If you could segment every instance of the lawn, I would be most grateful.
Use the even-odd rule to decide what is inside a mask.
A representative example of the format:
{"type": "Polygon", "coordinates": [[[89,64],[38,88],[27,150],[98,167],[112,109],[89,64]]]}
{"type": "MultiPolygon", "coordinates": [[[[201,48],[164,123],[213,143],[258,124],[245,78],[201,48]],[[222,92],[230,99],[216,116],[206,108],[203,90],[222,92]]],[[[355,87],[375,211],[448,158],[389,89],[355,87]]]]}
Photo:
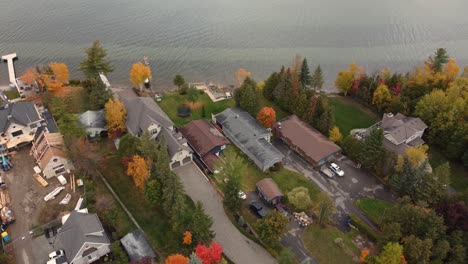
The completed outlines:
{"type": "Polygon", "coordinates": [[[367,128],[376,123],[379,119],[374,113],[362,106],[348,98],[339,96],[335,97],[329,97],[330,104],[334,107],[335,119],[335,123],[344,137],[348,136],[352,129],[363,128],[367,128]]]}
{"type": "Polygon", "coordinates": [[[318,224],[314,224],[306,228],[304,235],[304,245],[308,250],[316,259],[320,264],[333,264],[337,263],[344,264],[352,264],[354,263],[351,256],[345,253],[344,250],[334,243],[334,240],[339,237],[343,239],[345,247],[351,251],[358,257],[360,253],[358,248],[351,242],[355,234],[354,232],[344,233],[334,227],[329,226],[325,228],[321,228],[318,224]]]}
{"type": "Polygon", "coordinates": [[[450,161],[438,150],[434,147],[431,146],[429,149],[429,161],[433,169],[442,164],[446,162],[450,162],[451,173],[450,178],[450,185],[458,192],[463,192],[468,189],[468,174],[465,168],[461,163],[457,162],[450,161]]]}
{"type": "Polygon", "coordinates": [[[365,198],[355,201],[355,205],[364,212],[368,218],[376,224],[381,225],[386,211],[392,207],[392,204],[382,200],[371,198],[365,198]]]}
{"type": "Polygon", "coordinates": [[[16,88],[14,89],[5,90],[4,93],[9,100],[12,100],[20,97],[20,95],[16,88]]]}
{"type": "Polygon", "coordinates": [[[158,102],[161,107],[164,111],[174,123],[178,127],[182,126],[188,123],[193,120],[202,119],[210,119],[212,114],[217,114],[221,112],[227,108],[234,107],[235,103],[233,99],[230,99],[217,102],[212,102],[208,95],[204,94],[199,94],[198,100],[204,107],[205,111],[205,115],[203,117],[203,107],[200,105],[192,110],[191,116],[187,117],[179,117],[177,114],[177,108],[182,104],[188,102],[186,95],[181,95],[176,92],[172,92],[163,96],[161,102],[158,102]]]}

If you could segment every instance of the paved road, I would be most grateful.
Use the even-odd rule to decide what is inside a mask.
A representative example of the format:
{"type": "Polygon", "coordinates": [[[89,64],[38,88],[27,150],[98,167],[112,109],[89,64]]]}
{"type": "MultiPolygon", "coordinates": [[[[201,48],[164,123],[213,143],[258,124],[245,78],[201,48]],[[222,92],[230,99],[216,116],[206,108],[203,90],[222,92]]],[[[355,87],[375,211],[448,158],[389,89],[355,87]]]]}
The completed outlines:
{"type": "Polygon", "coordinates": [[[185,188],[187,194],[195,201],[199,201],[203,203],[206,213],[212,217],[214,221],[213,225],[213,229],[216,234],[215,240],[219,242],[223,246],[224,252],[233,262],[240,264],[245,264],[249,263],[262,264],[277,263],[275,259],[264,249],[259,245],[244,236],[240,232],[230,221],[224,211],[221,199],[212,186],[198,169],[195,164],[191,163],[178,168],[174,171],[180,178],[185,188]]]}

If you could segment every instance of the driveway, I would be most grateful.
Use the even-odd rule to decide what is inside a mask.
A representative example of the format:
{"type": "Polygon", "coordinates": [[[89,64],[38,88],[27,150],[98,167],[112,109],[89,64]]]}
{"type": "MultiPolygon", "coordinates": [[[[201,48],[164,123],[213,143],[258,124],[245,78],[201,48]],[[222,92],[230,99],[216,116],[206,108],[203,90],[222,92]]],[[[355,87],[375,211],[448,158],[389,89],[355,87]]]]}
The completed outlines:
{"type": "Polygon", "coordinates": [[[366,197],[371,197],[384,200],[389,202],[394,203],[397,197],[374,176],[361,169],[357,169],[352,161],[345,157],[343,160],[334,162],[340,166],[345,173],[344,177],[336,177],[329,179],[322,175],[300,156],[280,140],[276,140],[273,144],[285,155],[284,163],[286,168],[302,173],[319,187],[323,191],[329,194],[334,200],[337,208],[336,223],[341,230],[348,230],[344,222],[345,218],[348,214],[355,214],[368,224],[375,229],[377,228],[353,203],[355,200],[366,197]]]}
{"type": "Polygon", "coordinates": [[[204,174],[202,174],[195,164],[191,163],[175,169],[175,173],[179,176],[185,188],[187,194],[195,201],[200,201],[204,206],[205,212],[213,218],[213,229],[216,235],[214,239],[222,245],[224,253],[233,261],[240,264],[247,263],[266,264],[273,263],[277,263],[275,259],[264,249],[259,245],[242,235],[238,229],[234,226],[225,213],[223,208],[222,201],[220,197],[213,187],[207,180],[204,174]]]}

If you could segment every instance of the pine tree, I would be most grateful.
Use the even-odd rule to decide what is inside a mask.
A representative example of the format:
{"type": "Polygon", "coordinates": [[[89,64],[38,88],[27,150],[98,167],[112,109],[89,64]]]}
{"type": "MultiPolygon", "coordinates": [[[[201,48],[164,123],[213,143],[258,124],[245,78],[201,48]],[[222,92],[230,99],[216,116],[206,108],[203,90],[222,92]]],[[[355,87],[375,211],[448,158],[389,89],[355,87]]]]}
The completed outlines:
{"type": "Polygon", "coordinates": [[[311,85],[311,78],[309,69],[308,65],[307,60],[305,57],[302,62],[301,71],[299,77],[299,79],[303,87],[307,87],[311,85]]]}
{"type": "Polygon", "coordinates": [[[87,58],[81,62],[79,68],[88,78],[93,79],[97,77],[100,71],[105,74],[113,71],[112,67],[109,63],[104,60],[107,54],[101,44],[99,40],[93,42],[92,47],[84,49],[87,55],[87,58]]]}
{"type": "Polygon", "coordinates": [[[203,205],[199,201],[195,204],[195,208],[189,213],[189,217],[188,228],[192,235],[192,245],[203,244],[208,244],[212,241],[214,237],[214,233],[211,229],[213,223],[213,219],[204,212],[203,205]]]}
{"type": "Polygon", "coordinates": [[[448,62],[449,56],[447,53],[446,49],[442,48],[440,48],[436,50],[434,58],[431,57],[430,59],[432,62],[432,69],[436,72],[441,72],[444,64],[445,64],[448,62]]]}
{"type": "Polygon", "coordinates": [[[247,77],[242,85],[239,89],[239,107],[250,113],[252,116],[256,116],[256,115],[258,111],[258,98],[256,89],[256,85],[255,81],[254,81],[248,77],[247,77]]]}
{"type": "Polygon", "coordinates": [[[314,89],[319,91],[321,90],[324,83],[324,79],[321,67],[322,66],[318,65],[313,74],[311,80],[311,85],[314,89]]]}
{"type": "Polygon", "coordinates": [[[383,140],[384,138],[382,129],[373,129],[367,137],[365,138],[361,153],[360,152],[359,159],[360,163],[366,168],[370,169],[375,167],[380,160],[384,157],[383,140]]]}

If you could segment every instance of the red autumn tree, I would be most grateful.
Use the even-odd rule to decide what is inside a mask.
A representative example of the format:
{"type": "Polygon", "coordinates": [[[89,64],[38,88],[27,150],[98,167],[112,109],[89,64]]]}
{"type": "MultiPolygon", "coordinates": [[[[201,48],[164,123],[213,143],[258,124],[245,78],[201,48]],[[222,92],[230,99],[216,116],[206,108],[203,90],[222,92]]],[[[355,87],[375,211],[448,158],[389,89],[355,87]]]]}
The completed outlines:
{"type": "Polygon", "coordinates": [[[165,264],[187,264],[189,262],[189,258],[186,257],[180,254],[173,254],[175,255],[171,255],[165,260],[165,264]]]}
{"type": "Polygon", "coordinates": [[[257,120],[265,127],[270,129],[275,122],[276,120],[276,114],[273,108],[267,107],[263,107],[259,112],[257,116],[257,120]]]}
{"type": "Polygon", "coordinates": [[[209,247],[208,247],[204,245],[200,244],[195,248],[195,252],[196,256],[202,260],[202,264],[215,264],[222,260],[222,247],[216,242],[212,242],[209,247]]]}

